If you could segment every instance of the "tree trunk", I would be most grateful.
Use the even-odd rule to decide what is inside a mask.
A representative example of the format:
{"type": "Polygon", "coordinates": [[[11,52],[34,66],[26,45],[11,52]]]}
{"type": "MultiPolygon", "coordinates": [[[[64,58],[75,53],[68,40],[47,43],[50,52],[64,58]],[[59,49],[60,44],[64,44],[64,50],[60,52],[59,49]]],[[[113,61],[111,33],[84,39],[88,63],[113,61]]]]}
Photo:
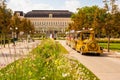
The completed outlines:
{"type": "Polygon", "coordinates": [[[3,43],[5,49],[6,37],[5,39],[5,34],[3,34],[3,43]]]}
{"type": "Polygon", "coordinates": [[[2,49],[2,34],[0,34],[1,38],[0,36],[0,40],[1,44],[0,43],[2,49]]]}
{"type": "Polygon", "coordinates": [[[109,48],[110,44],[110,35],[108,33],[108,40],[107,49],[108,53],[110,50],[109,48]]]}

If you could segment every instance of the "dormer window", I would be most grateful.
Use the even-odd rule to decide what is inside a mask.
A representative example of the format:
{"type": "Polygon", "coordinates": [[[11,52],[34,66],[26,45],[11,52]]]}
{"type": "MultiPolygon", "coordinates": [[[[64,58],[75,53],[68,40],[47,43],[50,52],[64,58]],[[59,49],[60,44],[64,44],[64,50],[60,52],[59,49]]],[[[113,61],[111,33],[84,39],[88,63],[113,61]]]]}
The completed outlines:
{"type": "Polygon", "coordinates": [[[53,16],[53,14],[49,14],[49,18],[52,18],[53,16]]]}
{"type": "Polygon", "coordinates": [[[17,13],[17,16],[20,16],[20,13],[17,13]]]}

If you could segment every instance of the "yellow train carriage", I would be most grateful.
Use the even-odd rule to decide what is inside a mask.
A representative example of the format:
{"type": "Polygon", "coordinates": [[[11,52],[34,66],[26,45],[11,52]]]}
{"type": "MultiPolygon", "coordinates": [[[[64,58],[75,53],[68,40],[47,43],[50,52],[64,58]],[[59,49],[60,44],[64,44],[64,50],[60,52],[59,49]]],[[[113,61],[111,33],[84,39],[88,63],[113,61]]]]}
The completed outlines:
{"type": "Polygon", "coordinates": [[[76,51],[83,53],[81,54],[91,53],[98,54],[102,54],[103,52],[103,51],[102,47],[100,47],[95,39],[94,32],[93,30],[80,30],[82,31],[78,31],[76,32],[77,36],[76,46],[75,47],[76,51]]]}
{"type": "Polygon", "coordinates": [[[76,44],[75,43],[75,31],[73,30],[69,32],[66,32],[66,44],[70,46],[71,48],[75,49],[76,44]]]}
{"type": "Polygon", "coordinates": [[[66,32],[66,44],[69,45],[70,45],[70,40],[71,42],[70,37],[70,33],[68,32],[66,32]]]}

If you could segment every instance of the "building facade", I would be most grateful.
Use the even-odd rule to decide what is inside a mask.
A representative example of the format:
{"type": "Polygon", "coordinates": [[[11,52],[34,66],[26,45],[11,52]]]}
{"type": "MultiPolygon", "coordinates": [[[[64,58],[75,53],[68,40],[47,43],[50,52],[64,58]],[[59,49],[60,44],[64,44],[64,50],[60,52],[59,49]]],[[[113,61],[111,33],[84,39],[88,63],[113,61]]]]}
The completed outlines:
{"type": "MultiPolygon", "coordinates": [[[[50,33],[55,34],[57,34],[55,33],[60,34],[65,33],[66,26],[67,28],[70,22],[71,24],[71,16],[73,13],[67,10],[33,10],[29,12],[28,12],[22,16],[25,16],[23,17],[30,20],[34,26],[35,28],[36,33],[47,34],[45,33],[52,34],[50,33]]],[[[22,17],[21,14],[20,12],[19,14],[19,10],[17,14],[22,17]]]]}

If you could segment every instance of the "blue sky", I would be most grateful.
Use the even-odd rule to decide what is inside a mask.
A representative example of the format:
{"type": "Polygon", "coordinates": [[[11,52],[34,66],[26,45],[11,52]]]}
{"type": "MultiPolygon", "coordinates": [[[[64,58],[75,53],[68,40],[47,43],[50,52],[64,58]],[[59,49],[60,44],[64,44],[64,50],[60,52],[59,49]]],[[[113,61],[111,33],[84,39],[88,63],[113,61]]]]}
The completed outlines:
{"type": "MultiPolygon", "coordinates": [[[[8,6],[7,7],[12,9],[14,11],[22,11],[27,12],[33,10],[57,10],[55,9],[64,10],[69,10],[73,12],[75,12],[77,8],[83,7],[84,6],[88,6],[97,5],[101,7],[103,7],[103,5],[104,5],[102,1],[104,0],[8,0],[7,2],[8,6]]],[[[118,0],[117,4],[120,4],[120,0],[118,0]]],[[[119,6],[120,8],[120,5],[119,6]]]]}

